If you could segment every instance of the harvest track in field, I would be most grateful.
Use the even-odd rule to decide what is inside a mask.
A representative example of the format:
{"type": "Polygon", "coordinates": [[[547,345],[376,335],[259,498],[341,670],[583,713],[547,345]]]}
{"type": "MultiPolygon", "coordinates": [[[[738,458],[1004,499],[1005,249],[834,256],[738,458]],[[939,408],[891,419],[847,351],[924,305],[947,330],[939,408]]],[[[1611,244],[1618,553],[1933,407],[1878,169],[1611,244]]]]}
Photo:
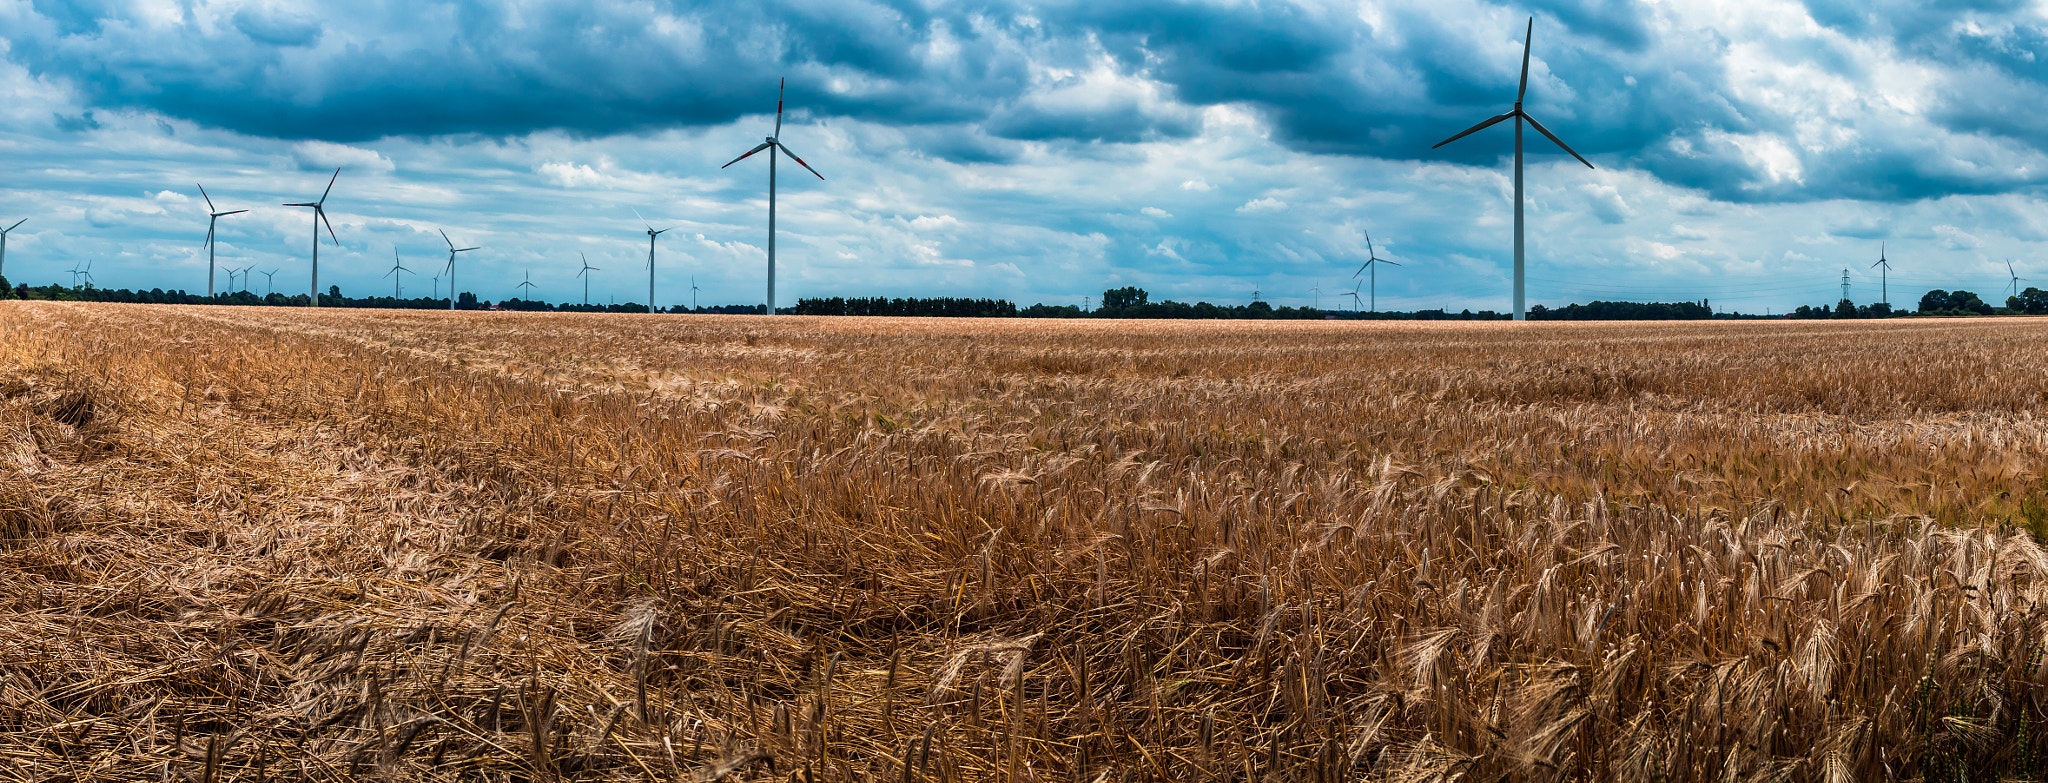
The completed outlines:
{"type": "Polygon", "coordinates": [[[1827,778],[2033,769],[2040,739],[2044,580],[2044,422],[2048,321],[2011,319],[1689,324],[1201,323],[604,316],[4,303],[0,320],[0,771],[15,778],[424,779],[1194,780],[1827,778]]]}

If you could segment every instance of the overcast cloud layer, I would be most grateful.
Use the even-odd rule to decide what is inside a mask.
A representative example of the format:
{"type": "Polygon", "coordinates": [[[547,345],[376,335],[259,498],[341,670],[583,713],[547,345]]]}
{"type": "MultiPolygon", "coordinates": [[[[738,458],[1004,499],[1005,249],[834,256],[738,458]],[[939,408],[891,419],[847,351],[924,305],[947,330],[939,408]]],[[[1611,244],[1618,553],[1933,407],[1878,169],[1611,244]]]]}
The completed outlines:
{"type": "Polygon", "coordinates": [[[718,169],[772,131],[776,79],[789,77],[786,142],[830,179],[782,175],[781,300],[820,295],[981,296],[1072,304],[1113,285],[1140,284],[1159,298],[1249,300],[1346,307],[1368,230],[1389,267],[1378,282],[1382,309],[1508,307],[1509,125],[1432,152],[1428,146],[1512,103],[1525,21],[1536,17],[1528,108],[1600,168],[1590,172],[1530,133],[1531,300],[1704,299],[1749,311],[1833,301],[1845,266],[1857,301],[1876,301],[1878,244],[1895,264],[1889,299],[1908,304],[1929,287],[1968,288],[2002,301],[2007,261],[2047,285],[2041,196],[2048,165],[2044,10],[2022,3],[1690,1],[1636,4],[1598,0],[1508,6],[1462,1],[1348,4],[715,2],[186,2],[0,0],[0,225],[31,218],[8,242],[7,277],[42,284],[89,258],[100,286],[205,289],[203,181],[221,207],[255,209],[222,221],[222,265],[277,269],[277,291],[305,291],[310,216],[278,204],[315,198],[335,166],[344,168],[329,207],[343,246],[322,249],[322,280],[355,295],[387,291],[392,253],[408,260],[407,296],[425,294],[446,255],[438,230],[485,249],[463,257],[463,288],[499,300],[528,272],[549,300],[581,300],[580,256],[598,265],[592,299],[646,300],[646,237],[633,209],[661,226],[658,302],[687,304],[693,277],[703,304],[761,302],[766,173],[760,159],[718,169]]]}

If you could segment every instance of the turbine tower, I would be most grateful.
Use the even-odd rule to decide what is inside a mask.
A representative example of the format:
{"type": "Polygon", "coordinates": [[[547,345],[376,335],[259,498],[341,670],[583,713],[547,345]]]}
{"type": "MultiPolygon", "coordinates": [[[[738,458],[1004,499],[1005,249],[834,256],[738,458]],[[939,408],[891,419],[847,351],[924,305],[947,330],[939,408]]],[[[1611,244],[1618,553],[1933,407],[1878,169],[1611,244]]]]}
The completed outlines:
{"type": "Polygon", "coordinates": [[[528,297],[528,301],[530,301],[531,292],[534,285],[530,281],[530,270],[525,271],[524,281],[515,287],[523,289],[524,295],[528,297]]]}
{"type": "Polygon", "coordinates": [[[1533,17],[1531,17],[1525,35],[1525,48],[1517,97],[1510,111],[1490,118],[1433,146],[1432,149],[1439,148],[1466,136],[1511,118],[1515,120],[1514,173],[1514,321],[1526,320],[1524,271],[1525,267],[1524,214],[1523,139],[1522,125],[1525,120],[1539,132],[1591,169],[1593,165],[1523,110],[1523,102],[1526,92],[1530,50],[1530,37],[1533,32],[1533,17]]]}
{"type": "Polygon", "coordinates": [[[215,224],[220,217],[246,212],[249,210],[218,211],[216,206],[210,201],[210,197],[204,190],[202,185],[198,185],[209,208],[209,225],[204,244],[209,251],[209,268],[208,297],[212,298],[215,294],[215,252],[216,248],[215,233],[215,224]]]}
{"type": "Polygon", "coordinates": [[[1368,259],[1353,275],[1354,280],[1362,273],[1368,273],[1370,284],[1369,295],[1372,303],[1371,312],[1376,312],[1376,266],[1381,264],[1400,266],[1397,262],[1377,258],[1376,253],[1368,232],[1364,232],[1365,238],[1368,244],[1368,259]]]}
{"type": "Polygon", "coordinates": [[[399,273],[416,274],[411,269],[404,268],[394,247],[394,265],[384,277],[394,278],[394,300],[400,299],[403,293],[399,282],[403,279],[398,277],[399,273]]]}
{"type": "Polygon", "coordinates": [[[1881,272],[1881,301],[1888,306],[1888,271],[1890,267],[1885,257],[1884,244],[1882,242],[1881,247],[1880,259],[1871,266],[1874,268],[1879,268],[1881,272]]]}
{"type": "Polygon", "coordinates": [[[25,217],[15,224],[4,230],[0,230],[0,273],[4,273],[4,261],[6,245],[6,238],[16,228],[26,221],[25,217]]]}
{"type": "Polygon", "coordinates": [[[440,231],[449,247],[449,257],[446,268],[447,275],[450,280],[450,287],[451,311],[456,309],[456,300],[454,267],[457,253],[480,249],[481,246],[461,248],[456,248],[443,229],[440,231]]]}
{"type": "Polygon", "coordinates": [[[1361,298],[1358,292],[1359,285],[1355,284],[1353,289],[1345,294],[1353,299],[1354,312],[1357,312],[1362,303],[1361,298]]]}
{"type": "Polygon", "coordinates": [[[698,296],[699,288],[694,280],[694,275],[691,278],[692,304],[692,312],[698,311],[698,296]]]}
{"type": "Polygon", "coordinates": [[[2008,284],[2013,296],[2019,292],[2018,283],[2024,281],[2024,278],[2019,277],[2013,269],[2011,260],[2008,258],[2007,263],[2010,280],[2008,284]]]}
{"type": "Polygon", "coordinates": [[[588,264],[586,255],[579,253],[579,255],[582,259],[583,266],[577,276],[583,278],[585,282],[585,296],[583,304],[587,307],[589,304],[589,287],[590,277],[587,273],[594,270],[602,271],[600,269],[588,264]]]}
{"type": "Polygon", "coordinates": [[[267,280],[266,287],[266,299],[270,294],[274,292],[274,275],[280,270],[271,270],[262,273],[266,275],[267,280]]]}
{"type": "Polygon", "coordinates": [[[766,315],[775,315],[775,260],[776,174],[777,152],[787,154],[797,163],[822,181],[824,178],[779,141],[783,110],[782,92],[787,83],[784,78],[778,88],[778,101],[774,135],[767,137],[763,143],[721,167],[722,169],[764,150],[769,151],[769,224],[767,255],[767,292],[766,315]]]}
{"type": "Polygon", "coordinates": [[[284,206],[309,207],[314,210],[312,266],[311,271],[311,306],[317,308],[319,304],[318,273],[318,246],[317,237],[321,224],[325,223],[335,244],[339,247],[338,237],[335,237],[331,225],[324,213],[324,201],[328,196],[339,173],[339,168],[337,168],[321,198],[317,202],[288,204],[284,206]]]}
{"type": "Polygon", "coordinates": [[[635,216],[641,219],[646,228],[650,243],[648,260],[649,282],[649,297],[648,310],[651,315],[656,312],[654,303],[655,295],[655,245],[657,237],[661,234],[673,229],[673,227],[656,230],[634,209],[635,216]]]}

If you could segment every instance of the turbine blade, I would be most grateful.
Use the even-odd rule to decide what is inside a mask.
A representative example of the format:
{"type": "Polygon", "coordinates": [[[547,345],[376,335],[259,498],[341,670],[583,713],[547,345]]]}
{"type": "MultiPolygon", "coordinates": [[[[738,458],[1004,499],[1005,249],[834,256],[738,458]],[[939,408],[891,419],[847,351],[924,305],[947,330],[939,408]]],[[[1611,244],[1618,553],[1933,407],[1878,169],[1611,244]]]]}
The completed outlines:
{"type": "Polygon", "coordinates": [[[1529,20],[1527,29],[1525,31],[1525,48],[1517,97],[1515,102],[1519,106],[1523,101],[1526,92],[1531,45],[1531,37],[1533,33],[1533,15],[1529,20]]]}
{"type": "Polygon", "coordinates": [[[330,183],[324,191],[319,203],[324,204],[325,199],[331,191],[331,190],[336,179],[338,179],[339,167],[335,171],[334,175],[330,178],[330,183]]]}
{"type": "Polygon", "coordinates": [[[463,252],[481,249],[480,245],[471,247],[457,249],[453,252],[463,252]]]}
{"type": "Polygon", "coordinates": [[[1377,264],[1378,263],[1399,266],[1403,264],[1386,260],[1380,260],[1376,259],[1377,264]]]}
{"type": "Polygon", "coordinates": [[[330,222],[326,216],[323,209],[316,208],[316,215],[321,223],[325,224],[330,233],[330,236],[336,246],[339,246],[338,238],[335,234],[330,222]]]}
{"type": "Polygon", "coordinates": [[[217,207],[210,201],[210,197],[204,189],[202,184],[195,183],[200,190],[209,208],[209,212],[213,212],[217,211],[217,207]]]}
{"type": "Polygon", "coordinates": [[[1469,135],[1515,116],[1515,110],[1491,118],[1434,145],[1431,149],[1436,149],[1469,135]]]}
{"type": "Polygon", "coordinates": [[[445,233],[445,230],[437,229],[441,234],[444,238],[444,242],[446,242],[451,250],[453,250],[454,246],[452,242],[445,233]]]}
{"type": "Polygon", "coordinates": [[[26,218],[23,218],[15,224],[4,231],[0,231],[0,234],[9,233],[20,225],[25,222],[26,218]]]}
{"type": "Polygon", "coordinates": [[[744,154],[721,166],[721,169],[729,166],[772,146],[772,143],[764,142],[744,154]]]}
{"type": "Polygon", "coordinates": [[[794,153],[790,150],[778,140],[776,144],[783,153],[787,154],[796,162],[801,166],[815,175],[822,181],[824,178],[794,153]]]}
{"type": "Polygon", "coordinates": [[[1353,278],[1357,278],[1368,269],[1372,262],[1369,261],[1364,264],[1356,271],[1354,273],[1353,278]]]}
{"type": "Polygon", "coordinates": [[[1569,146],[1532,117],[1525,113],[1521,116],[1526,118],[1535,129],[1591,169],[1595,168],[1590,162],[1573,150],[1569,146]]]}
{"type": "Polygon", "coordinates": [[[314,207],[319,205],[311,203],[288,203],[283,206],[300,207],[314,207]]]}
{"type": "Polygon", "coordinates": [[[244,213],[250,211],[246,209],[236,210],[217,214],[216,217],[244,213]]]}
{"type": "Polygon", "coordinates": [[[212,244],[214,240],[214,228],[212,223],[210,222],[209,227],[204,240],[202,243],[202,248],[206,247],[212,244]]]}
{"type": "Polygon", "coordinates": [[[784,91],[786,87],[786,76],[779,81],[778,92],[778,100],[775,131],[774,135],[779,139],[780,129],[782,122],[784,99],[784,91]]]}

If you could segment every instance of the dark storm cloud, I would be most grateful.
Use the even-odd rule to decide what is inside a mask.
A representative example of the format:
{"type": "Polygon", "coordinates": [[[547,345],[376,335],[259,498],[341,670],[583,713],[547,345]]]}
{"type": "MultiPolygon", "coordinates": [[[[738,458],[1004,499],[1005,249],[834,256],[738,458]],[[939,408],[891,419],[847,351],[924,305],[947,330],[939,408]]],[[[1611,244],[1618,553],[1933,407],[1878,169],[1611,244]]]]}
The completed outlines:
{"type": "MultiPolygon", "coordinates": [[[[273,3],[184,5],[180,22],[138,19],[125,3],[34,1],[32,16],[9,21],[10,59],[75,85],[93,106],[144,109],[250,135],[349,142],[390,136],[507,135],[558,129],[584,136],[719,124],[767,111],[776,77],[792,76],[789,98],[800,119],[844,117],[909,128],[969,127],[973,132],[923,131],[936,142],[925,154],[971,163],[1007,160],[1015,141],[1127,142],[1197,135],[1203,105],[1251,106],[1284,145],[1305,152],[1492,165],[1510,150],[1507,124],[1435,152],[1429,146],[1513,103],[1524,12],[1484,4],[1304,5],[1273,3],[1094,2],[925,4],[816,0],[635,4],[575,1],[418,3],[390,0],[301,8],[273,3]]],[[[2025,163],[2048,150],[2048,121],[2014,108],[2048,98],[2047,35],[2019,2],[1807,2],[1820,36],[1797,24],[1736,40],[1717,25],[1671,25],[1657,6],[1620,0],[1557,0],[1537,4],[1529,109],[1582,153],[1726,200],[1907,199],[2038,186],[2048,172],[2025,163]],[[1820,106],[1793,86],[1738,83],[1761,76],[1736,58],[1765,56],[1764,70],[1801,69],[1872,89],[1886,86],[1871,53],[1936,62],[1956,84],[1936,85],[1910,122],[1890,120],[1880,95],[1863,107],[1820,106]],[[1815,121],[1853,131],[1814,141],[1815,121]]],[[[1542,161],[1562,154],[1532,132],[1529,151],[1542,161]]]]}

